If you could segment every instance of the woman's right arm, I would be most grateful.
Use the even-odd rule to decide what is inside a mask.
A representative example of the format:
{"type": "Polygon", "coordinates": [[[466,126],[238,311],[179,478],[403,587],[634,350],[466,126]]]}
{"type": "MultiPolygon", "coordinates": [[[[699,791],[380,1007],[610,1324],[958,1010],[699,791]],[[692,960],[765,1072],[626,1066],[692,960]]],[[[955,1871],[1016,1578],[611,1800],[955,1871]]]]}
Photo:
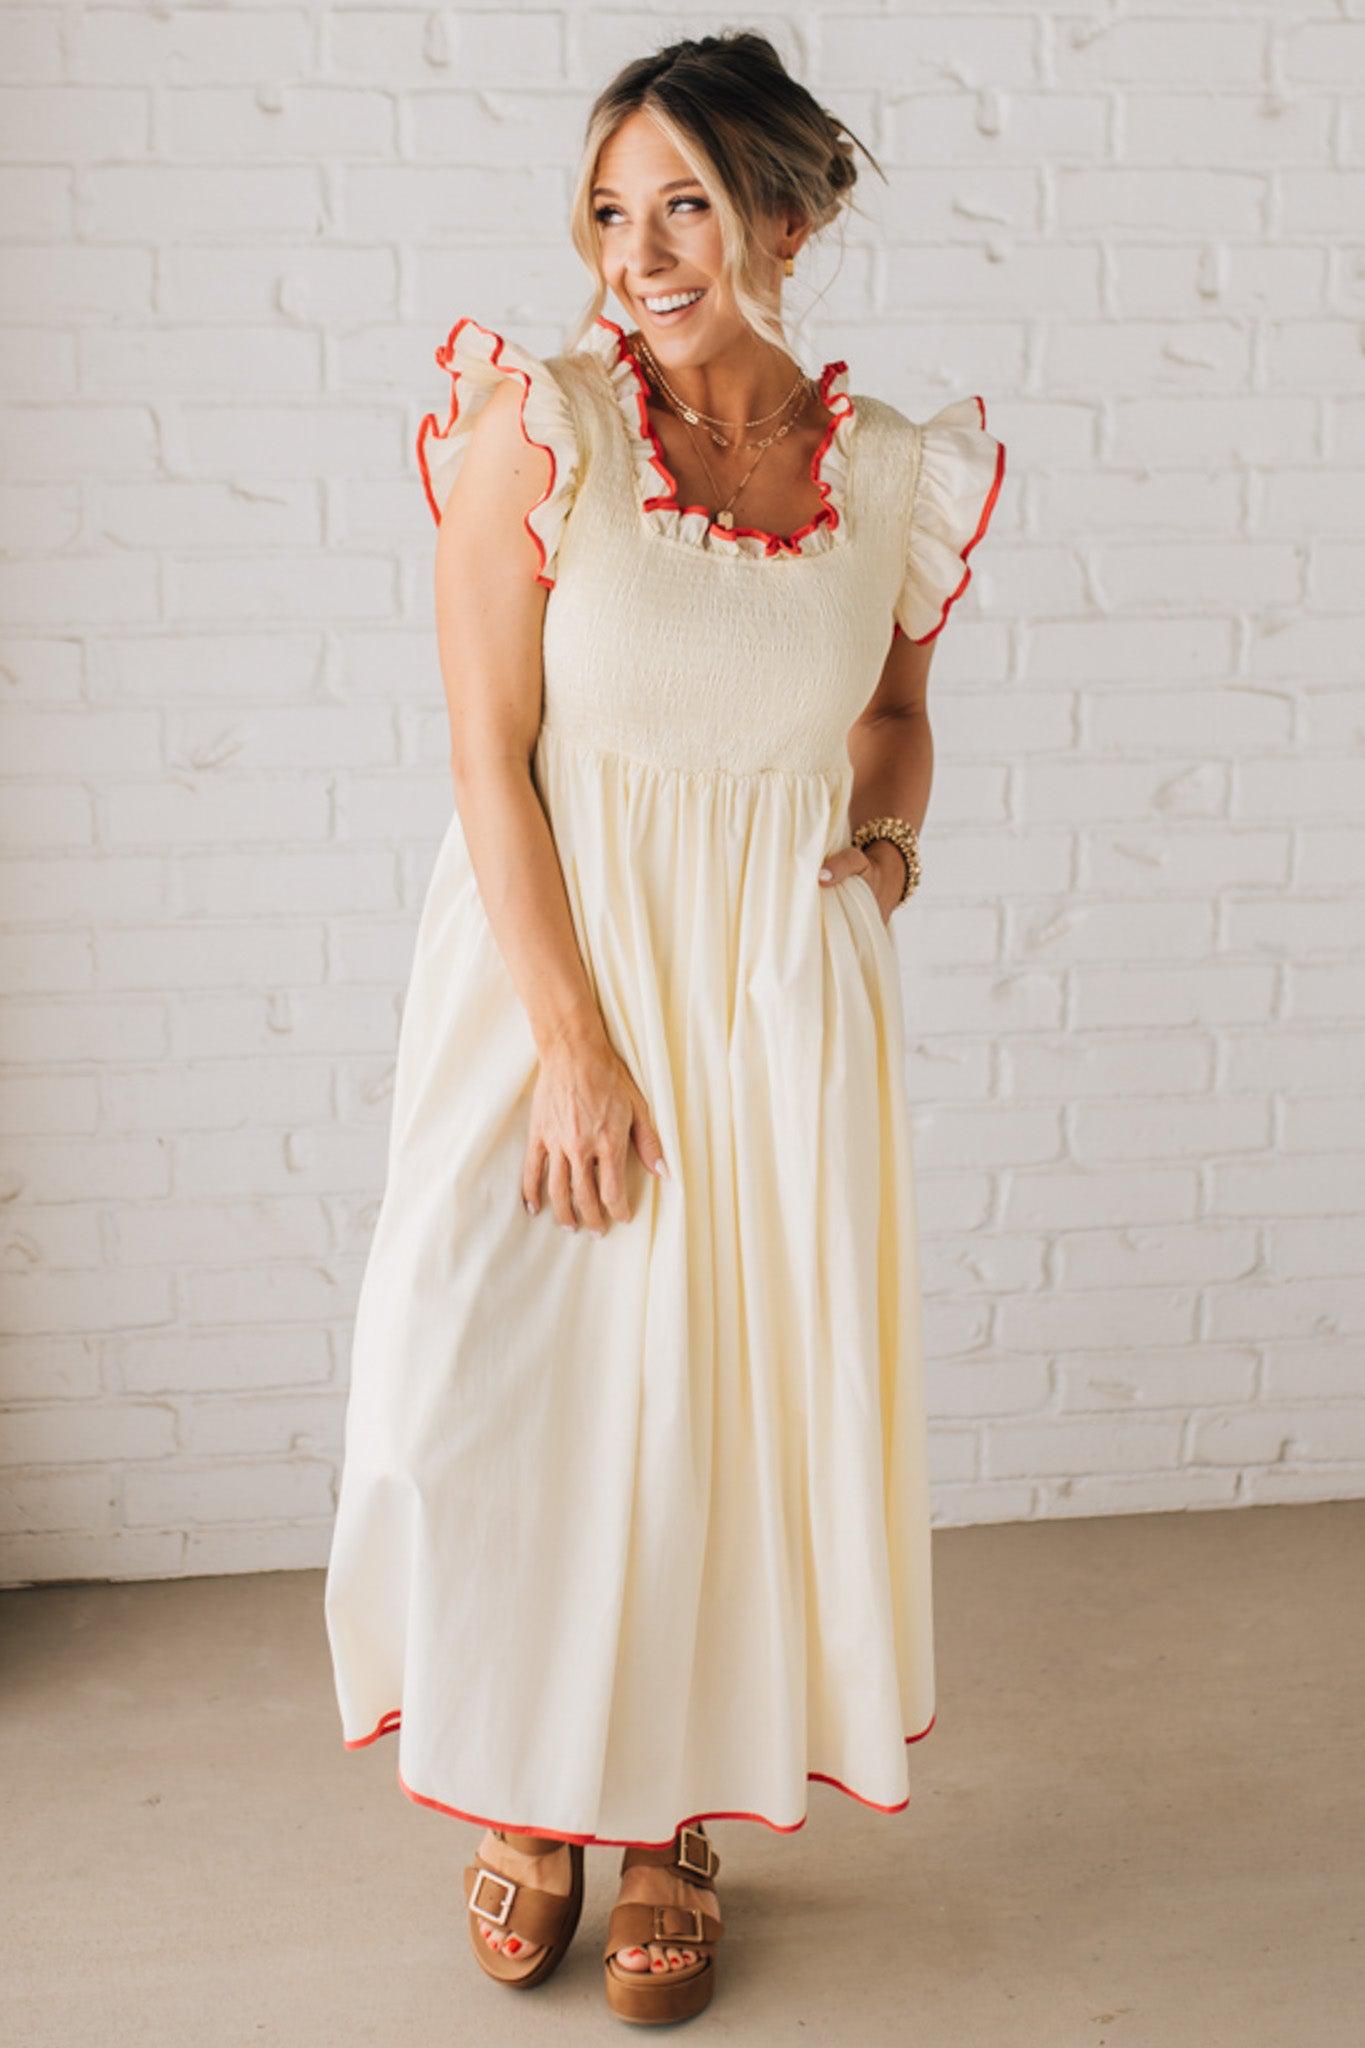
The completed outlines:
{"type": "Polygon", "coordinates": [[[531,773],[542,702],[542,635],[546,588],[535,581],[539,557],[523,520],[550,480],[549,456],[521,433],[519,384],[510,376],[483,407],[443,509],[434,550],[438,648],[451,725],[451,766],[457,807],[488,923],[527,1014],[541,1062],[521,1182],[523,1201],[535,1213],[542,1171],[548,1170],[550,1200],[560,1224],[604,1230],[609,1218],[628,1220],[624,1165],[632,1136],[647,1169],[658,1172],[662,1149],[641,1092],[612,1046],[580,953],[554,839],[531,773]]]}

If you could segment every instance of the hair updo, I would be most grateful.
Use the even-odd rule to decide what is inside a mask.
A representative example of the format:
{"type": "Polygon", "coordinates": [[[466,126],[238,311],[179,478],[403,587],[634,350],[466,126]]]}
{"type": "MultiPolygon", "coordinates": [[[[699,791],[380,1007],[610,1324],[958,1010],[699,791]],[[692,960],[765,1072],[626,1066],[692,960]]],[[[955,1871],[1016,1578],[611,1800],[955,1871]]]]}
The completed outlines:
{"type": "Polygon", "coordinates": [[[788,72],[771,40],[756,31],[742,30],[676,42],[626,65],[599,94],[590,111],[571,213],[571,236],[598,287],[567,343],[575,347],[602,309],[608,290],[601,265],[592,191],[601,148],[631,114],[644,110],[656,120],[703,186],[718,216],[728,283],[740,312],[756,333],[786,351],[791,345],[772,306],[764,278],[771,253],[759,240],[762,217],[797,212],[819,234],[851,207],[859,151],[884,176],[868,148],[788,72]]]}

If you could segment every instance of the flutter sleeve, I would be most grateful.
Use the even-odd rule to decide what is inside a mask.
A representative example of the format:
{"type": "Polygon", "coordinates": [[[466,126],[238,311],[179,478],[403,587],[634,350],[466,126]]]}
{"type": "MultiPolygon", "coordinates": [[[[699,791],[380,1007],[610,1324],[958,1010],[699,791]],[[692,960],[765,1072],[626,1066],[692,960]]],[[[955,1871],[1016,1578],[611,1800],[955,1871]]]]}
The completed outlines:
{"type": "Polygon", "coordinates": [[[548,452],[551,472],[543,495],[526,515],[525,524],[538,552],[537,582],[554,588],[554,563],[577,481],[578,453],[574,419],[563,387],[545,361],[470,317],[458,319],[434,358],[449,379],[448,407],[444,421],[433,411],[421,420],[415,447],[428,506],[438,525],[477,418],[497,387],[508,378],[521,387],[520,418],[524,439],[548,452]]]}
{"type": "Polygon", "coordinates": [[[931,641],[941,629],[954,602],[963,594],[972,576],[968,558],[985,533],[999,497],[1005,470],[1005,445],[986,432],[985,403],[975,395],[948,404],[919,427],[919,459],[907,536],[905,573],[894,608],[895,625],[914,642],[931,641]]]}

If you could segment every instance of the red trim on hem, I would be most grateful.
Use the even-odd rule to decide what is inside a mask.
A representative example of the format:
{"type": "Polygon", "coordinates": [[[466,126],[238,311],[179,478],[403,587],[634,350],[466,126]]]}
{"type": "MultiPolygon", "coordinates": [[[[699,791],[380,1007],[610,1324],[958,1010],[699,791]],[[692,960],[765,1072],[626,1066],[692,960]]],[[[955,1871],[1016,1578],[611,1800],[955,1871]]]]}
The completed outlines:
{"type": "MultiPolygon", "coordinates": [[[[800,541],[821,526],[838,527],[840,514],[831,501],[831,486],[821,473],[824,458],[840,422],[853,417],[856,407],[849,393],[836,394],[826,430],[812,456],[809,475],[823,501],[819,510],[806,524],[785,536],[754,527],[724,527],[709,515],[709,508],[701,505],[679,505],[676,479],[668,468],[658,435],[647,413],[648,386],[643,372],[620,324],[599,313],[596,323],[616,336],[617,363],[627,362],[634,381],[641,439],[650,447],[650,461],[666,485],[666,493],[643,500],[642,511],[664,510],[706,516],[709,535],[728,540],[749,537],[764,540],[767,557],[782,553],[801,554],[800,541]]],[[[834,377],[849,367],[845,361],[837,360],[824,364],[817,391],[823,405],[830,406],[829,387],[834,377]]]]}
{"type": "MultiPolygon", "coordinates": [[[[510,1823],[460,1810],[410,1788],[398,1770],[398,1782],[406,1797],[417,1804],[470,1823],[513,1833],[535,1835],[585,1846],[636,1846],[652,1848],[668,1847],[674,1836],[655,1843],[572,1833],[524,1823],[510,1823]]],[[[743,1820],[759,1823],[778,1833],[791,1834],[805,1826],[809,1815],[792,1824],[779,1824],[758,1813],[719,1810],[694,1814],[679,1822],[679,1828],[710,1820],[743,1820]]],[[[909,1796],[893,1805],[883,1805],[862,1795],[829,1774],[813,1771],[806,1773],[808,1780],[824,1782],[873,1810],[888,1814],[902,1811],[909,1803],[909,1796]]],[[[370,1735],[343,1741],[344,1749],[355,1750],[368,1746],[383,1735],[396,1732],[401,1724],[401,1709],[387,1711],[370,1735]]],[[[921,1740],[936,1726],[936,1711],[924,1729],[903,1739],[907,1744],[921,1740]]]]}
{"type": "Polygon", "coordinates": [[[464,316],[455,323],[445,343],[434,352],[435,361],[451,378],[450,411],[444,426],[439,425],[435,413],[427,413],[419,423],[416,451],[426,498],[437,526],[441,521],[441,510],[434,497],[425,445],[431,435],[443,440],[449,436],[459,416],[458,380],[462,372],[454,366],[459,334],[470,325],[495,342],[488,364],[507,376],[520,377],[523,388],[518,410],[522,435],[528,446],[542,449],[550,459],[550,478],[545,490],[522,520],[537,552],[539,566],[534,580],[548,590],[554,588],[554,578],[545,574],[548,554],[529,517],[552,497],[556,482],[557,464],[553,446],[533,440],[526,429],[525,406],[532,382],[528,373],[515,364],[503,364],[500,359],[506,339],[470,316],[464,316]]]}
{"type": "MultiPolygon", "coordinates": [[[[912,644],[923,645],[934,639],[942,629],[953,605],[967,588],[972,576],[971,568],[965,566],[967,557],[985,534],[1002,486],[1005,469],[1005,445],[997,442],[997,454],[993,479],[984,501],[975,531],[959,552],[965,570],[959,584],[944,602],[937,624],[925,635],[912,637],[912,644]]],[[[984,401],[979,394],[973,394],[980,413],[980,426],[986,430],[986,413],[984,401]]],[[[903,631],[897,620],[896,631],[903,631]]]]}

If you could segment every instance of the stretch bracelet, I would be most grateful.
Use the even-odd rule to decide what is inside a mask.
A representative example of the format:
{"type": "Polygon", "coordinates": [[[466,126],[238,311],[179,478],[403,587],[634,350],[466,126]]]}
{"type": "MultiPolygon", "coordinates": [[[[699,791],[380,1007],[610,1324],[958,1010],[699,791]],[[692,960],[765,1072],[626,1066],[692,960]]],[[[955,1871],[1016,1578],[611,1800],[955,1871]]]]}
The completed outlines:
{"type": "Polygon", "coordinates": [[[896,905],[903,903],[919,884],[921,877],[917,830],[905,820],[894,816],[883,816],[863,821],[852,833],[852,844],[861,848],[874,839],[886,839],[896,846],[901,855],[905,869],[905,884],[896,905]]]}

